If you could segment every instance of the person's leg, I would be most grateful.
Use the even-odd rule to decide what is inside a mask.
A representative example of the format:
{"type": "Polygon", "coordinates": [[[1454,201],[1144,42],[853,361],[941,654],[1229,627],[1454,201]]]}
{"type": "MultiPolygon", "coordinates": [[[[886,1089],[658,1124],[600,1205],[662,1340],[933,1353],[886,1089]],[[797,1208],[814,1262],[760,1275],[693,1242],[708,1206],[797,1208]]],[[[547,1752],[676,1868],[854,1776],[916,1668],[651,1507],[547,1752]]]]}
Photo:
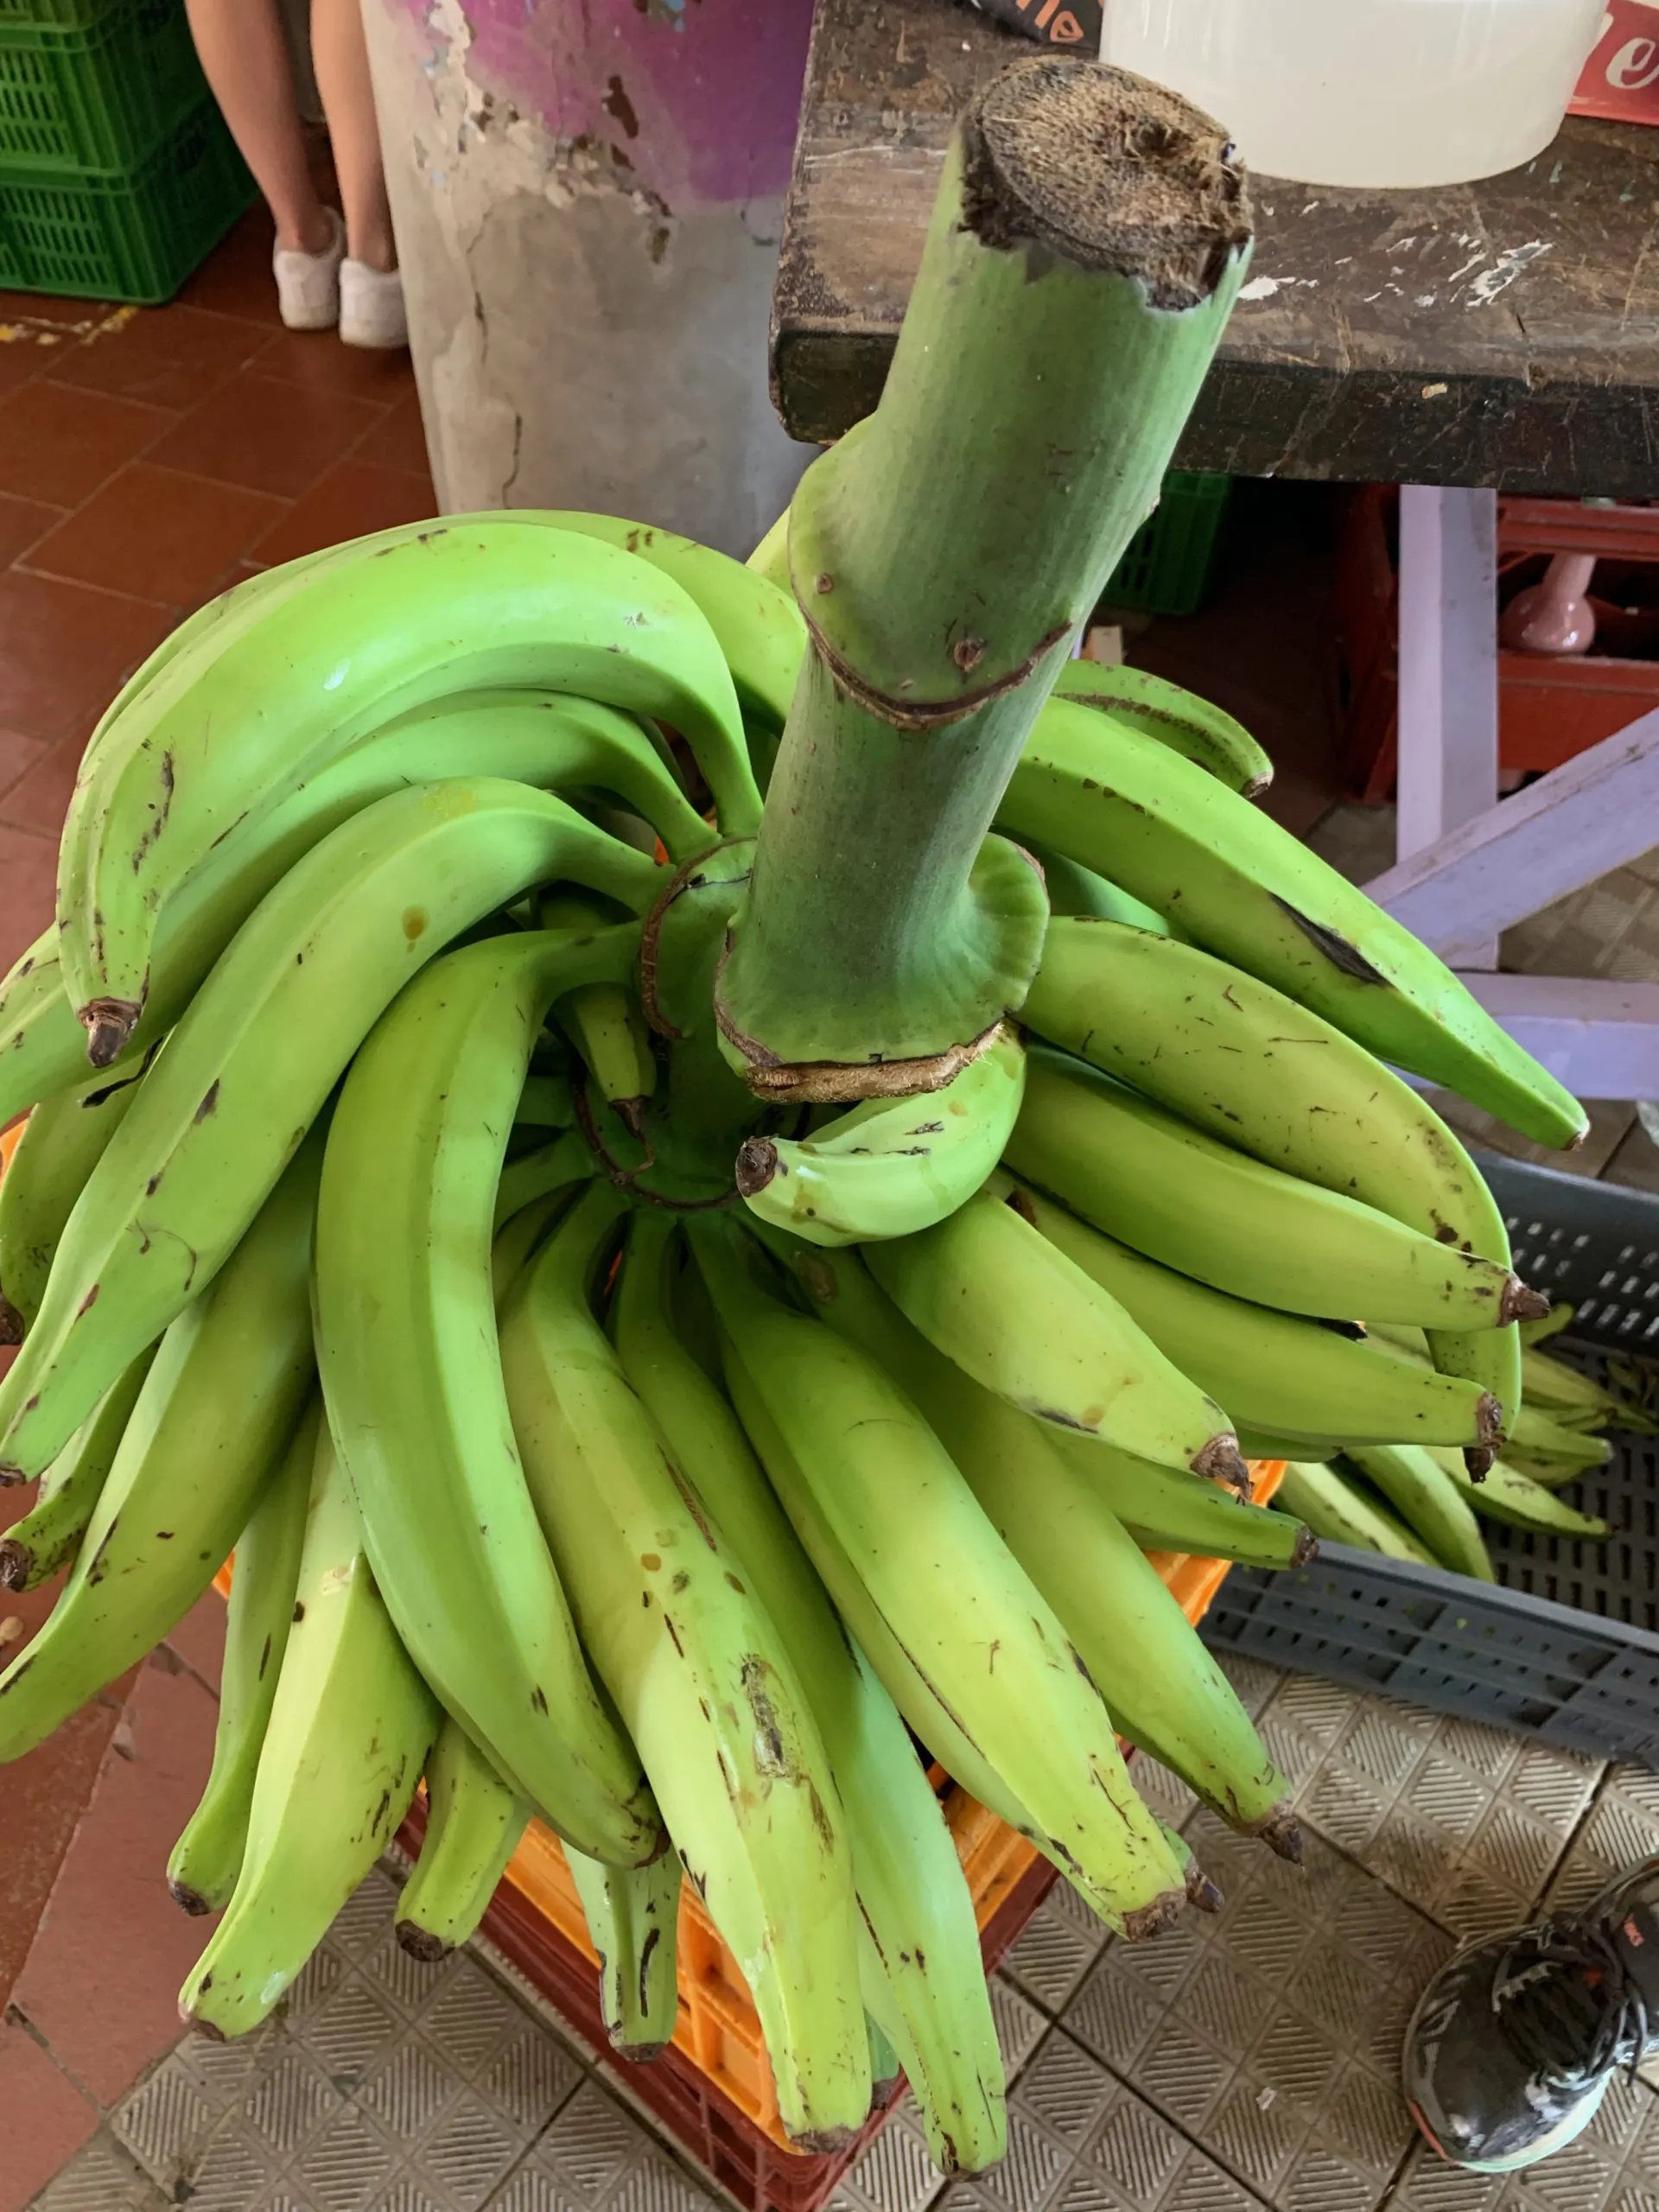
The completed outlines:
{"type": "Polygon", "coordinates": [[[346,223],[348,257],[374,271],[390,272],[397,263],[359,0],[311,0],[311,40],[314,69],[328,128],[346,223]]]}
{"type": "Polygon", "coordinates": [[[315,256],[327,254],[335,237],[332,215],[318,197],[309,175],[303,130],[293,91],[289,54],[275,0],[187,0],[188,17],[202,67],[225,120],[275,218],[278,251],[315,256]]]}

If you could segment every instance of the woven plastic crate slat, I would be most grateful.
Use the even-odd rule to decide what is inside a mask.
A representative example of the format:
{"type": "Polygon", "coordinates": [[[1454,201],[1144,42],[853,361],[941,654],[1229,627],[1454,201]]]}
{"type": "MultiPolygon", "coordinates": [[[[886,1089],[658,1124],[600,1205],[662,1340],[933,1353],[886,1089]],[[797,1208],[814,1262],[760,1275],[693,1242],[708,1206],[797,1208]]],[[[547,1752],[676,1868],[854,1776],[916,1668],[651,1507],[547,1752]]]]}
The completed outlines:
{"type": "Polygon", "coordinates": [[[95,23],[124,3],[123,0],[0,0],[0,24],[25,26],[83,29],[95,23]]]}
{"type": "Polygon", "coordinates": [[[1111,607],[1173,615],[1193,613],[1201,604],[1208,582],[1218,531],[1230,492],[1231,478],[1224,474],[1169,471],[1165,479],[1158,507],[1135,534],[1101,597],[1111,607]]]}
{"type": "Polygon", "coordinates": [[[125,170],[148,155],[182,116],[207,95],[181,0],[119,0],[118,4],[86,26],[20,22],[0,11],[0,190],[17,170],[125,170]]]}
{"type": "Polygon", "coordinates": [[[216,108],[209,99],[191,111],[149,158],[130,174],[15,171],[0,178],[0,271],[9,285],[45,293],[151,304],[168,299],[248,205],[254,188],[216,108]]]}

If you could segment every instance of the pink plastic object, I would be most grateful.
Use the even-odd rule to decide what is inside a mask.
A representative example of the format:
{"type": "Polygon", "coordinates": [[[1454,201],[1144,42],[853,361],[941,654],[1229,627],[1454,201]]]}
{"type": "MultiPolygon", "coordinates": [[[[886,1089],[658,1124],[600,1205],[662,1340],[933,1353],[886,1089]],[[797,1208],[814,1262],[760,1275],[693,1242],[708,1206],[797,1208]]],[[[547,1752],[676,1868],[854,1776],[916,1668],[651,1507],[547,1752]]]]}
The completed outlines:
{"type": "Polygon", "coordinates": [[[1587,653],[1595,636],[1595,617],[1586,595],[1596,563],[1592,556],[1563,553],[1552,556],[1543,580],[1519,593],[1503,611],[1499,626],[1500,642],[1507,648],[1531,654],[1560,656],[1587,653]]]}

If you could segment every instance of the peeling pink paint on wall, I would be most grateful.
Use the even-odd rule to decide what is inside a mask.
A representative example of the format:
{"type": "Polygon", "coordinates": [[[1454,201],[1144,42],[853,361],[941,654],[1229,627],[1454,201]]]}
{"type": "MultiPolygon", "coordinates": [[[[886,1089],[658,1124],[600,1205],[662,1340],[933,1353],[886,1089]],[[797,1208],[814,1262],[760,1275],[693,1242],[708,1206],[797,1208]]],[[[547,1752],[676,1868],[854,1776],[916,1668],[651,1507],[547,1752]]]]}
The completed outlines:
{"type": "MultiPolygon", "coordinates": [[[[781,193],[788,181],[811,16],[811,0],[685,0],[677,17],[671,0],[461,0],[473,35],[467,69],[478,83],[559,137],[590,138],[612,145],[630,163],[637,182],[678,213],[781,193]]],[[[428,0],[408,0],[410,15],[431,34],[428,0]]]]}

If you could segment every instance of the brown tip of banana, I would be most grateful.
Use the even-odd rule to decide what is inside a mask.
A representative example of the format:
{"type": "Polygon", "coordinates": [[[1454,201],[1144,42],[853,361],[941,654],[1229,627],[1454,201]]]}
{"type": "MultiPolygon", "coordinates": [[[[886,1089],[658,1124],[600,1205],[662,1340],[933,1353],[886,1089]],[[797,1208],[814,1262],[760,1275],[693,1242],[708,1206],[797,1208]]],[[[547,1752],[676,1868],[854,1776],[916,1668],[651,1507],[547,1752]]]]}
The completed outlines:
{"type": "Polygon", "coordinates": [[[0,1542],[0,1587],[19,1592],[26,1588],[34,1567],[35,1554],[31,1548],[20,1540],[8,1539],[0,1542]]]}
{"type": "Polygon", "coordinates": [[[1484,1481],[1497,1459],[1497,1449],[1492,1446],[1480,1446],[1465,1447],[1462,1454],[1466,1471],[1472,1484],[1479,1484],[1484,1481]]]}
{"type": "Polygon", "coordinates": [[[740,1146],[734,1168],[734,1181],[739,1195],[747,1199],[757,1195],[770,1184],[778,1171],[779,1158],[775,1144],[764,1136],[749,1136],[740,1146]]]}
{"type": "Polygon", "coordinates": [[[1211,1437],[1190,1462],[1193,1473],[1223,1483],[1236,1491],[1248,1503],[1253,1493],[1249,1466],[1239,1451],[1236,1435],[1225,1430],[1211,1437]]]}
{"type": "Polygon", "coordinates": [[[398,1920],[395,1924],[395,1934],[398,1944],[406,1954],[424,1963],[435,1963],[448,1956],[454,1947],[442,1937],[410,1921],[398,1920]]]}
{"type": "Polygon", "coordinates": [[[1310,1528],[1303,1525],[1296,1537],[1289,1564],[1294,1567],[1302,1567],[1313,1562],[1319,1556],[1319,1546],[1318,1538],[1310,1528]]]}
{"type": "MultiPolygon", "coordinates": [[[[810,2155],[837,2155],[851,2148],[861,2131],[849,2125],[825,2128],[804,2130],[798,2133],[788,2130],[791,2143],[799,2150],[810,2155]]],[[[638,2056],[640,2047],[636,2046],[630,2051],[629,2056],[638,2056]]]]}
{"type": "Polygon", "coordinates": [[[211,2042],[222,2044],[228,2040],[225,2031],[214,2024],[200,2017],[181,2002],[179,2009],[181,2017],[194,2032],[211,2042]]]}
{"type": "Polygon", "coordinates": [[[1188,1902],[1188,1891],[1184,1882],[1183,1887],[1163,1891],[1145,1904],[1122,1916],[1121,1927],[1122,1939],[1135,1943],[1150,1939],[1165,1931],[1184,1912],[1188,1902]]]}
{"type": "Polygon", "coordinates": [[[205,1916],[214,1910],[213,1904],[197,1891],[187,1885],[169,1878],[168,1887],[172,1901],[186,1913],[193,1916],[205,1916]]]}
{"type": "Polygon", "coordinates": [[[25,1325],[22,1314],[0,1292],[0,1347],[20,1345],[24,1340],[25,1325]]]}
{"type": "Polygon", "coordinates": [[[1270,769],[1250,779],[1240,787],[1239,795],[1248,801],[1256,801],[1262,798],[1272,785],[1274,779],[1274,772],[1270,769]]]}
{"type": "Polygon", "coordinates": [[[13,1486],[34,1478],[15,1463],[0,1461],[0,1487],[13,1486]]]}
{"type": "Polygon", "coordinates": [[[1261,1820],[1250,1826],[1247,1832],[1267,1845],[1278,1856],[1292,1864],[1300,1866],[1304,1856],[1303,1834],[1296,1816],[1287,1805],[1281,1802],[1261,1820]]]}
{"type": "Polygon", "coordinates": [[[1491,1392],[1482,1392],[1476,1408],[1477,1446],[1496,1447],[1503,1441],[1504,1427],[1503,1408],[1499,1400],[1491,1392]]]}
{"type": "Polygon", "coordinates": [[[1535,1290],[1511,1274],[1507,1280],[1500,1303],[1500,1321],[1504,1325],[1522,1320],[1542,1319],[1551,1310],[1551,1300],[1547,1294],[1535,1290]]]}
{"type": "Polygon", "coordinates": [[[670,2047],[666,2040],[650,2042],[628,2042],[620,2032],[610,2036],[611,2047],[617,2056],[633,2063],[647,2064],[656,2063],[670,2047]]]}
{"type": "Polygon", "coordinates": [[[124,1049],[143,1009],[140,1001],[106,998],[91,1000],[79,1010],[78,1017],[87,1033],[87,1057],[92,1067],[100,1069],[109,1066],[124,1049]]]}
{"type": "Polygon", "coordinates": [[[1211,1915],[1218,1914],[1224,1907],[1224,1897],[1217,1885],[1208,1877],[1194,1870],[1194,1874],[1188,1877],[1188,1894],[1191,1902],[1197,1909],[1211,1915]]]}

